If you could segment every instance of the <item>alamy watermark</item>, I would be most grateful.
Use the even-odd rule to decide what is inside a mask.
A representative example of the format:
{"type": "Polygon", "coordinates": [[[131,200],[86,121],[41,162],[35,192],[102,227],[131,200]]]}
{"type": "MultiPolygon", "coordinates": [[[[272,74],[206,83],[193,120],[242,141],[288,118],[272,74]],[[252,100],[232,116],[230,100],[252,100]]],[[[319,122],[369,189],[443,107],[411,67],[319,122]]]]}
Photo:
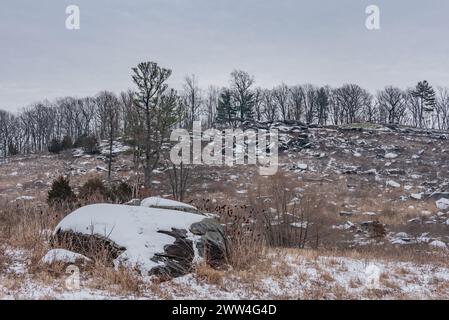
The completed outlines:
{"type": "MultiPolygon", "coordinates": [[[[365,21],[365,27],[369,30],[380,30],[380,7],[377,5],[370,5],[365,8],[365,13],[367,17],[365,21]]],[[[65,12],[67,16],[65,23],[66,29],[71,30],[80,30],[80,9],[78,5],[71,5],[67,6],[65,12]]]]}
{"type": "Polygon", "coordinates": [[[66,29],[71,30],[79,30],[80,28],[80,8],[76,5],[70,5],[66,7],[65,13],[68,15],[65,21],[65,23],[66,29]]]}
{"type": "Polygon", "coordinates": [[[370,5],[366,8],[365,12],[368,16],[365,21],[365,25],[368,30],[380,30],[380,10],[379,6],[375,5],[370,5]]]}
{"type": "Polygon", "coordinates": [[[80,290],[80,272],[79,268],[75,265],[69,265],[66,269],[66,274],[70,275],[65,279],[65,285],[67,290],[73,291],[80,290]]]}
{"type": "Polygon", "coordinates": [[[174,142],[178,142],[171,150],[170,155],[170,159],[174,165],[187,164],[217,166],[252,165],[258,165],[260,174],[265,176],[274,175],[278,169],[278,129],[265,130],[261,129],[257,130],[225,129],[226,130],[209,129],[202,132],[200,121],[195,121],[193,125],[193,131],[191,135],[186,129],[177,129],[172,131],[170,139],[174,142]]]}

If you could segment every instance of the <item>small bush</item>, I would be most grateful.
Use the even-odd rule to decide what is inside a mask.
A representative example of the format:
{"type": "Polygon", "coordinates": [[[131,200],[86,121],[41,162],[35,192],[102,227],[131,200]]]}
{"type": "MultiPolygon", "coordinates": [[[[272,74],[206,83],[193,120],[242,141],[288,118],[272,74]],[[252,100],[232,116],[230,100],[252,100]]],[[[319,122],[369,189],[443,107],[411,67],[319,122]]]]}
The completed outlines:
{"type": "Polygon", "coordinates": [[[48,146],[48,151],[52,153],[59,154],[63,149],[62,144],[60,140],[56,138],[53,138],[48,146]]]}
{"type": "Polygon", "coordinates": [[[51,206],[68,204],[66,205],[70,206],[76,201],[76,196],[73,191],[69,183],[69,179],[61,176],[52,182],[52,186],[48,193],[47,203],[51,206]]]}
{"type": "Polygon", "coordinates": [[[15,144],[11,143],[9,143],[8,148],[8,152],[10,156],[14,156],[19,154],[19,151],[15,144]]]}
{"type": "Polygon", "coordinates": [[[86,153],[91,154],[95,154],[99,153],[98,144],[97,138],[95,136],[91,135],[83,135],[76,140],[74,147],[78,148],[82,148],[86,153]]]}
{"type": "Polygon", "coordinates": [[[71,137],[67,135],[65,135],[61,143],[61,146],[63,150],[73,149],[73,142],[71,137]]]}
{"type": "Polygon", "coordinates": [[[94,196],[99,196],[107,199],[108,191],[102,180],[98,178],[93,178],[91,179],[90,179],[80,188],[79,197],[85,200],[86,200],[94,196]]]}
{"type": "Polygon", "coordinates": [[[128,183],[124,182],[121,182],[117,185],[112,185],[108,191],[108,196],[110,200],[114,202],[125,203],[131,200],[133,192],[132,188],[128,183]]]}

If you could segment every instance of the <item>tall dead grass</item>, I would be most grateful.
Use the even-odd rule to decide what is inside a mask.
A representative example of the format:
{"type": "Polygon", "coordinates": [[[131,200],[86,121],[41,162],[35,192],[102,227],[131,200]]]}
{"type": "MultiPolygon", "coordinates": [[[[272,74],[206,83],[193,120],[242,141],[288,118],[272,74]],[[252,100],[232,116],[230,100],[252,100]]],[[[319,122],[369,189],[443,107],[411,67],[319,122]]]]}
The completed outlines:
{"type": "Polygon", "coordinates": [[[66,213],[62,214],[52,209],[41,203],[38,204],[25,201],[25,202],[18,201],[14,202],[4,200],[0,202],[0,238],[3,243],[11,247],[24,249],[32,253],[31,259],[33,264],[42,257],[42,253],[48,248],[48,243],[53,229],[59,221],[66,213]]]}

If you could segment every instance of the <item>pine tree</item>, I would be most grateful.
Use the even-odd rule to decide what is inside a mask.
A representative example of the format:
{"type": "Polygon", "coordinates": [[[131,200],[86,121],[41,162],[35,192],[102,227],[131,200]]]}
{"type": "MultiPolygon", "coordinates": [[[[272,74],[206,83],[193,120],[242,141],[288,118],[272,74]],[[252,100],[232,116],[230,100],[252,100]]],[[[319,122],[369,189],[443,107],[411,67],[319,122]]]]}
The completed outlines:
{"type": "Polygon", "coordinates": [[[233,104],[232,97],[232,92],[228,89],[223,89],[220,95],[217,108],[217,115],[216,122],[220,124],[232,124],[235,122],[236,114],[236,109],[233,104]]]}
{"type": "Polygon", "coordinates": [[[425,112],[433,112],[436,105],[436,101],[435,92],[431,85],[425,80],[418,83],[415,89],[411,92],[412,96],[418,99],[419,103],[418,122],[420,127],[423,127],[425,112]]]}
{"type": "Polygon", "coordinates": [[[51,188],[48,192],[48,196],[47,201],[50,206],[66,205],[71,206],[76,200],[76,196],[73,191],[69,183],[69,179],[61,176],[54,180],[51,188]]]}
{"type": "Polygon", "coordinates": [[[59,154],[62,150],[63,149],[62,144],[60,140],[56,138],[53,138],[50,142],[49,146],[48,147],[48,151],[52,153],[59,154]]]}

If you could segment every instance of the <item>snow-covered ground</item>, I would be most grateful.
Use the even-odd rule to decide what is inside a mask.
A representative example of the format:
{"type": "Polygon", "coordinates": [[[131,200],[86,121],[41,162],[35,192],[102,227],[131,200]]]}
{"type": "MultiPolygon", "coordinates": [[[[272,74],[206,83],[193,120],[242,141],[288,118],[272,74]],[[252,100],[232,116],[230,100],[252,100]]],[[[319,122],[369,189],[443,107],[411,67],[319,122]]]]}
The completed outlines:
{"type": "Polygon", "coordinates": [[[66,282],[70,274],[54,277],[49,274],[45,277],[34,275],[29,269],[30,262],[25,251],[7,250],[7,254],[12,261],[0,277],[0,299],[185,299],[189,300],[204,299],[386,299],[449,299],[449,268],[432,265],[419,265],[412,263],[357,259],[345,257],[323,256],[300,251],[276,252],[269,254],[267,258],[251,270],[245,271],[199,271],[170,281],[159,283],[153,278],[142,278],[139,293],[123,293],[112,285],[98,290],[97,279],[93,279],[87,274],[80,273],[80,287],[73,290],[68,289],[66,282]]]}

